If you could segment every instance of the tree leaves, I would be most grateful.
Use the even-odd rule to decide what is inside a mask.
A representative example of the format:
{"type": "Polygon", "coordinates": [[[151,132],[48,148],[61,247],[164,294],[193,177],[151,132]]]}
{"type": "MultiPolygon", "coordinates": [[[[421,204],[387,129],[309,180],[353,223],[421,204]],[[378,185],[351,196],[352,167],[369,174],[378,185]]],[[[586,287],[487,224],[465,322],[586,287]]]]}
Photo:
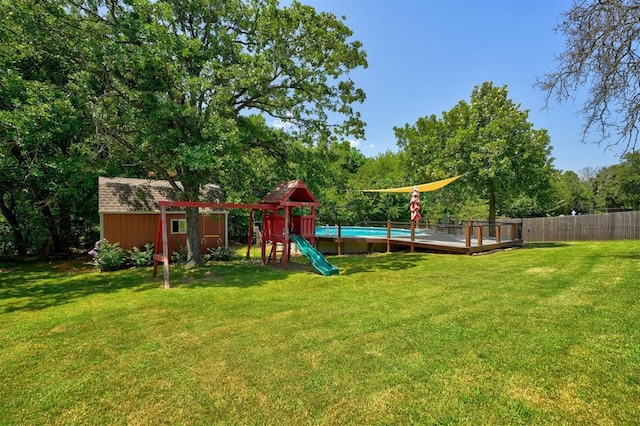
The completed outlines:
{"type": "MultiPolygon", "coordinates": [[[[525,194],[533,199],[548,186],[551,169],[549,139],[545,130],[534,130],[528,120],[528,112],[521,110],[519,105],[509,99],[506,86],[497,87],[488,81],[473,89],[470,102],[461,101],[439,119],[435,116],[420,118],[415,125],[395,129],[399,146],[405,149],[410,168],[414,173],[414,180],[420,182],[441,179],[460,174],[467,174],[456,186],[458,204],[467,197],[484,196],[489,205],[489,220],[495,219],[495,214],[505,211],[510,202],[525,194]]],[[[451,197],[450,189],[445,188],[438,197],[451,197]]]]}

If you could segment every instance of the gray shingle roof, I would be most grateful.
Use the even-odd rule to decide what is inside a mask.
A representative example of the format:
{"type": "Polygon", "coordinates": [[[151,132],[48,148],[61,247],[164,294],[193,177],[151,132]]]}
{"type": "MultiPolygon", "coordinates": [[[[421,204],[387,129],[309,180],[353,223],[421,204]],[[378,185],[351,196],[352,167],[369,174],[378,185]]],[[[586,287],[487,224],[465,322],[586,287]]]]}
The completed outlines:
{"type": "MultiPolygon", "coordinates": [[[[163,200],[178,201],[177,193],[168,181],[147,179],[98,177],[98,185],[99,213],[128,212],[159,212],[157,202],[163,200]]],[[[213,202],[222,202],[222,192],[220,187],[209,183],[202,191],[200,201],[213,202]]],[[[177,186],[182,187],[181,182],[176,182],[177,186]]]]}

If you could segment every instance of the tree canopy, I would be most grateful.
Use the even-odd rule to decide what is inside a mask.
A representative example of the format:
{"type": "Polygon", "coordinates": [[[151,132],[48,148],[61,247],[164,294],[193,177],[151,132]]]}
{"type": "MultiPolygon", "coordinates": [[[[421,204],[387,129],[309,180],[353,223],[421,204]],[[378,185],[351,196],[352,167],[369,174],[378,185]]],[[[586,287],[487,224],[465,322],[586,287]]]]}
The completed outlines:
{"type": "MultiPolygon", "coordinates": [[[[549,138],[546,131],[534,129],[528,118],[528,111],[524,110],[509,98],[507,86],[497,87],[488,81],[473,89],[470,102],[461,101],[449,111],[443,113],[441,118],[431,116],[418,119],[416,124],[395,129],[398,144],[405,152],[411,169],[415,174],[415,181],[437,180],[460,174],[467,174],[455,187],[459,197],[481,196],[489,203],[488,221],[494,223],[496,214],[506,210],[510,202],[524,195],[538,198],[542,197],[549,186],[549,178],[552,167],[550,153],[549,138]]],[[[442,194],[446,196],[447,192],[443,190],[442,194]]]]}
{"type": "Polygon", "coordinates": [[[635,0],[582,0],[573,2],[571,8],[562,15],[562,21],[555,29],[566,37],[564,50],[556,56],[556,69],[538,78],[537,85],[548,94],[548,100],[553,98],[562,103],[573,99],[584,86],[589,93],[581,111],[585,119],[583,141],[595,133],[595,141],[599,143],[614,138],[608,145],[622,145],[624,153],[636,147],[639,135],[640,109],[640,98],[637,93],[640,82],[640,4],[635,0]]]}
{"type": "Polygon", "coordinates": [[[624,155],[621,163],[600,169],[598,173],[594,178],[594,185],[598,189],[595,195],[597,204],[605,209],[640,210],[640,152],[631,152],[624,155]]]}
{"type": "Polygon", "coordinates": [[[57,18],[48,14],[47,4],[20,1],[4,2],[0,3],[0,110],[0,209],[11,227],[17,252],[24,255],[30,246],[50,246],[50,250],[58,253],[68,250],[70,244],[77,242],[78,234],[92,215],[97,214],[95,190],[85,176],[96,176],[97,170],[78,143],[88,136],[92,129],[90,113],[86,103],[77,96],[77,88],[72,80],[79,49],[70,40],[59,36],[58,31],[42,31],[42,27],[54,29],[57,18]],[[78,196],[86,199],[86,203],[77,203],[78,196]]]}
{"type": "MultiPolygon", "coordinates": [[[[40,33],[55,35],[30,41],[31,58],[44,57],[55,63],[56,42],[75,47],[73,51],[59,56],[73,62],[65,79],[77,89],[75,94],[90,111],[97,138],[111,155],[134,166],[146,168],[150,175],[170,181],[186,200],[197,200],[202,184],[220,181],[222,176],[245,164],[241,158],[247,150],[259,149],[269,156],[284,159],[286,138],[279,138],[249,116],[261,114],[289,123],[293,133],[331,141],[341,135],[363,136],[364,125],[353,105],[363,101],[366,96],[348,76],[351,70],[368,65],[359,41],[351,41],[352,32],[340,19],[294,1],[282,8],[276,0],[137,0],[133,2],[98,0],[19,0],[3,7],[9,16],[23,14],[33,21],[40,19],[40,33]]],[[[199,263],[197,212],[190,210],[187,215],[189,254],[199,263]]]]}

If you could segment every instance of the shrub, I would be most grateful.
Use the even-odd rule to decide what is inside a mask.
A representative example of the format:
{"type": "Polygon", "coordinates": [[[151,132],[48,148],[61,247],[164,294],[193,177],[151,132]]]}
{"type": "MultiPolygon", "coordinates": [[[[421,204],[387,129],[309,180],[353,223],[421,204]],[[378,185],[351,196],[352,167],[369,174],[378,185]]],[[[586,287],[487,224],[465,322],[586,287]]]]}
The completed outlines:
{"type": "Polygon", "coordinates": [[[13,239],[10,234],[9,228],[8,226],[4,227],[1,219],[0,221],[0,259],[4,258],[8,258],[12,257],[15,253],[15,247],[13,241],[13,239]]]}
{"type": "Polygon", "coordinates": [[[231,260],[232,254],[228,247],[219,247],[215,248],[209,248],[205,257],[205,261],[227,261],[231,260]]]}
{"type": "Polygon", "coordinates": [[[101,272],[106,271],[114,271],[120,269],[124,265],[126,258],[125,254],[118,242],[111,244],[106,239],[102,239],[96,242],[94,248],[88,253],[93,257],[94,265],[99,268],[101,272]]]}
{"type": "Polygon", "coordinates": [[[129,257],[133,266],[136,267],[144,267],[153,265],[154,245],[153,243],[146,243],[142,249],[135,247],[129,253],[129,257]]]}
{"type": "Polygon", "coordinates": [[[181,264],[185,264],[187,263],[188,255],[187,247],[180,244],[178,250],[179,251],[174,251],[171,255],[170,259],[172,263],[181,264]]]}

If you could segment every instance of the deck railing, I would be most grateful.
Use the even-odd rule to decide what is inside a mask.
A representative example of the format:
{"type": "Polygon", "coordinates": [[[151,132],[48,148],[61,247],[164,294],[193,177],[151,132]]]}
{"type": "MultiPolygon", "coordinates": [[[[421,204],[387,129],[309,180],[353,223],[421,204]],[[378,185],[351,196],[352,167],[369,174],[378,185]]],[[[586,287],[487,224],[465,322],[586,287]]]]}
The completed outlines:
{"type": "MultiPolygon", "coordinates": [[[[386,228],[386,234],[387,252],[391,251],[392,242],[397,242],[398,238],[391,238],[391,229],[405,229],[411,231],[409,240],[411,243],[422,242],[417,236],[421,230],[428,229],[434,232],[449,235],[464,243],[465,249],[490,244],[499,244],[509,241],[522,241],[522,222],[500,220],[492,224],[485,221],[468,221],[464,223],[450,224],[431,224],[427,221],[421,222],[394,222],[390,221],[382,222],[361,222],[356,226],[365,226],[379,228],[386,228]]],[[[342,254],[342,223],[331,225],[336,231],[336,237],[338,255],[342,254]]],[[[414,252],[415,246],[411,244],[409,249],[414,252]]]]}

